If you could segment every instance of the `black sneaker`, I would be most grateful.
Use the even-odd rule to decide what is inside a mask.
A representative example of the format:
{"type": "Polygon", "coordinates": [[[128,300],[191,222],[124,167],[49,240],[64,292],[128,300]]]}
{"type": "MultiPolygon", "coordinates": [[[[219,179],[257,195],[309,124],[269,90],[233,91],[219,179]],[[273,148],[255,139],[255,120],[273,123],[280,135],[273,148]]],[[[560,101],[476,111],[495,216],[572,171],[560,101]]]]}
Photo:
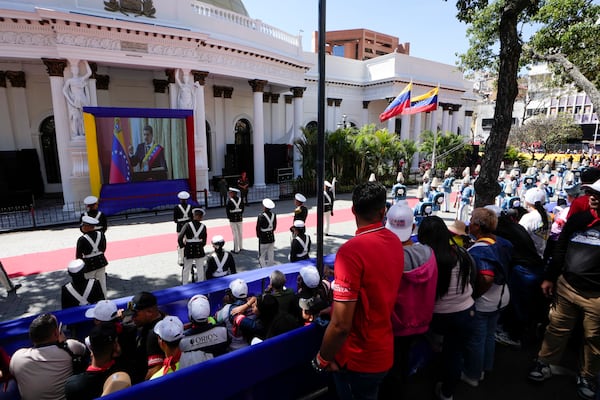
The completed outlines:
{"type": "Polygon", "coordinates": [[[588,400],[592,400],[595,399],[596,389],[593,378],[586,377],[579,375],[577,378],[577,393],[580,398],[588,400]]]}
{"type": "Polygon", "coordinates": [[[537,382],[541,382],[548,379],[552,376],[550,365],[540,360],[536,360],[534,364],[530,370],[528,376],[529,379],[537,382]]]}

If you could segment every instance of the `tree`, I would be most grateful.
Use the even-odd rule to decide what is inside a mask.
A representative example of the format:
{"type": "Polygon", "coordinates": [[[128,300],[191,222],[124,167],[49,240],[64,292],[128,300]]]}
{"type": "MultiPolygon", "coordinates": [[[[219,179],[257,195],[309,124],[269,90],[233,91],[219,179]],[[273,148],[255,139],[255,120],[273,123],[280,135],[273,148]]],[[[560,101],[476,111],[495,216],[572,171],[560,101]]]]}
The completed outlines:
{"type": "Polygon", "coordinates": [[[364,181],[370,173],[374,173],[379,177],[385,177],[395,172],[395,168],[394,161],[401,150],[401,143],[396,134],[388,132],[386,128],[377,130],[375,124],[369,124],[364,126],[357,131],[350,138],[351,147],[357,156],[358,166],[356,173],[356,182],[364,181]]]}
{"type": "Polygon", "coordinates": [[[338,180],[347,181],[343,178],[354,178],[354,172],[356,156],[350,144],[351,138],[356,133],[356,128],[352,127],[340,128],[326,136],[326,149],[325,160],[330,162],[327,166],[330,170],[331,176],[337,177],[338,180]]]}
{"type": "Polygon", "coordinates": [[[302,157],[302,161],[303,179],[310,180],[316,178],[316,173],[317,133],[317,128],[313,129],[302,127],[301,129],[302,133],[302,137],[296,140],[294,144],[298,150],[302,157]]]}
{"type": "Polygon", "coordinates": [[[489,137],[486,143],[486,151],[483,157],[481,172],[475,184],[477,194],[476,206],[493,204],[500,190],[497,180],[500,166],[505,150],[511,126],[514,102],[518,93],[517,79],[522,50],[522,38],[518,28],[520,23],[526,23],[539,10],[540,0],[457,0],[458,20],[470,24],[467,31],[471,47],[461,58],[462,66],[471,69],[488,69],[498,67],[498,88],[493,121],[489,137]],[[494,53],[494,47],[499,41],[499,54],[494,53]]]}
{"type": "Polygon", "coordinates": [[[525,149],[531,154],[532,161],[536,161],[536,153],[540,156],[539,160],[543,160],[546,155],[555,151],[558,145],[566,143],[568,139],[580,139],[582,135],[581,125],[575,124],[572,117],[563,113],[555,117],[545,117],[537,116],[528,120],[527,123],[513,129],[510,134],[509,140],[509,144],[525,149]]]}
{"type": "Polygon", "coordinates": [[[532,21],[542,24],[541,28],[533,35],[526,49],[529,56],[535,61],[549,62],[560,84],[573,82],[590,97],[595,110],[600,110],[600,92],[598,88],[600,81],[600,26],[598,22],[600,17],[600,5],[596,4],[591,0],[546,0],[532,21]]]}
{"type": "Polygon", "coordinates": [[[396,165],[399,165],[400,160],[404,160],[401,171],[404,177],[408,177],[409,175],[412,160],[415,154],[418,150],[417,145],[415,141],[411,139],[402,139],[400,142],[400,151],[395,161],[396,165]]]}

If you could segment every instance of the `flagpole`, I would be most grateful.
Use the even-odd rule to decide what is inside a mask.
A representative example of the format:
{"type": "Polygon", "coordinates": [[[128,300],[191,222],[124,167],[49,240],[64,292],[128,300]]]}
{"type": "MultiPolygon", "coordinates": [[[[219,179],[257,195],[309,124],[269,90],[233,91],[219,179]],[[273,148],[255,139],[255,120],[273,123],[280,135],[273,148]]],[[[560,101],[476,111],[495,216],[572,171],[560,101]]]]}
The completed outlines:
{"type": "Polygon", "coordinates": [[[323,276],[324,269],[323,254],[324,250],[323,245],[323,223],[324,217],[323,213],[324,207],[324,200],[323,196],[324,180],[325,130],[325,85],[326,72],[325,65],[325,46],[326,24],[326,0],[319,0],[318,19],[318,70],[319,74],[318,83],[318,99],[317,154],[316,167],[317,177],[317,248],[316,266],[321,276],[323,276]]]}

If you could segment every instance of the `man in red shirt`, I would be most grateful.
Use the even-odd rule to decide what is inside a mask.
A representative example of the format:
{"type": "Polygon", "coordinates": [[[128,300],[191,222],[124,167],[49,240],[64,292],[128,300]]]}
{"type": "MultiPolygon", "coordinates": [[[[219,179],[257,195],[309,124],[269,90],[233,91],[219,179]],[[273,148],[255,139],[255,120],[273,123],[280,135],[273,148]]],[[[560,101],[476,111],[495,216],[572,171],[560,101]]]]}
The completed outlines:
{"type": "Polygon", "coordinates": [[[321,347],[312,364],[317,371],[332,371],[339,399],[377,399],[379,386],[383,378],[393,364],[393,338],[391,318],[403,271],[404,259],[401,242],[395,234],[383,227],[382,221],[386,211],[386,188],[378,182],[368,182],[357,186],[354,190],[352,198],[353,204],[352,211],[355,216],[357,227],[356,236],[341,246],[336,256],[334,267],[335,278],[332,285],[334,301],[331,320],[326,330],[321,347]]]}

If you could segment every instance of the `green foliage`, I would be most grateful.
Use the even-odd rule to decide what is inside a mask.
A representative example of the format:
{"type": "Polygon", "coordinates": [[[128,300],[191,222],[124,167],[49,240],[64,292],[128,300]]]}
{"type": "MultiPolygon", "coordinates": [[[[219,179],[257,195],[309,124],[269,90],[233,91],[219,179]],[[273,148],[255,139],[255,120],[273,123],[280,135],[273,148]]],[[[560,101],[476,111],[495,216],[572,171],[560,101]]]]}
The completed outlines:
{"type": "Polygon", "coordinates": [[[302,160],[303,179],[310,180],[316,179],[317,155],[317,129],[308,129],[303,127],[301,130],[303,134],[301,138],[297,139],[294,144],[301,155],[302,160]]]}
{"type": "Polygon", "coordinates": [[[571,116],[562,114],[555,117],[536,117],[528,119],[526,123],[518,127],[512,128],[509,138],[509,143],[514,146],[519,147],[531,153],[532,160],[536,159],[536,153],[540,160],[544,158],[546,154],[553,152],[557,149],[558,145],[566,143],[568,139],[581,139],[582,135],[582,129],[580,125],[575,124],[571,116]],[[536,148],[543,151],[535,153],[536,148]]]}
{"type": "Polygon", "coordinates": [[[431,160],[433,155],[434,142],[435,140],[435,155],[436,153],[435,166],[435,170],[444,170],[449,167],[454,167],[463,164],[463,161],[470,151],[471,146],[464,143],[464,137],[460,135],[449,132],[435,134],[429,130],[421,132],[421,138],[422,142],[418,150],[425,153],[427,158],[431,160]]]}
{"type": "MultiPolygon", "coordinates": [[[[591,0],[546,0],[532,20],[541,26],[530,40],[530,44],[535,51],[540,54],[555,54],[560,53],[566,56],[570,62],[577,66],[583,75],[597,87],[600,83],[600,26],[597,22],[600,17],[600,5],[591,0]]],[[[554,67],[554,72],[561,78],[561,82],[572,80],[564,75],[564,70],[554,67]]]]}
{"type": "Polygon", "coordinates": [[[379,180],[383,180],[388,175],[395,173],[395,162],[402,150],[402,145],[397,135],[389,132],[385,129],[381,129],[377,130],[375,124],[370,124],[362,127],[352,135],[348,137],[351,147],[356,155],[357,167],[355,171],[356,182],[360,182],[366,180],[371,173],[375,173],[379,180]]]}

